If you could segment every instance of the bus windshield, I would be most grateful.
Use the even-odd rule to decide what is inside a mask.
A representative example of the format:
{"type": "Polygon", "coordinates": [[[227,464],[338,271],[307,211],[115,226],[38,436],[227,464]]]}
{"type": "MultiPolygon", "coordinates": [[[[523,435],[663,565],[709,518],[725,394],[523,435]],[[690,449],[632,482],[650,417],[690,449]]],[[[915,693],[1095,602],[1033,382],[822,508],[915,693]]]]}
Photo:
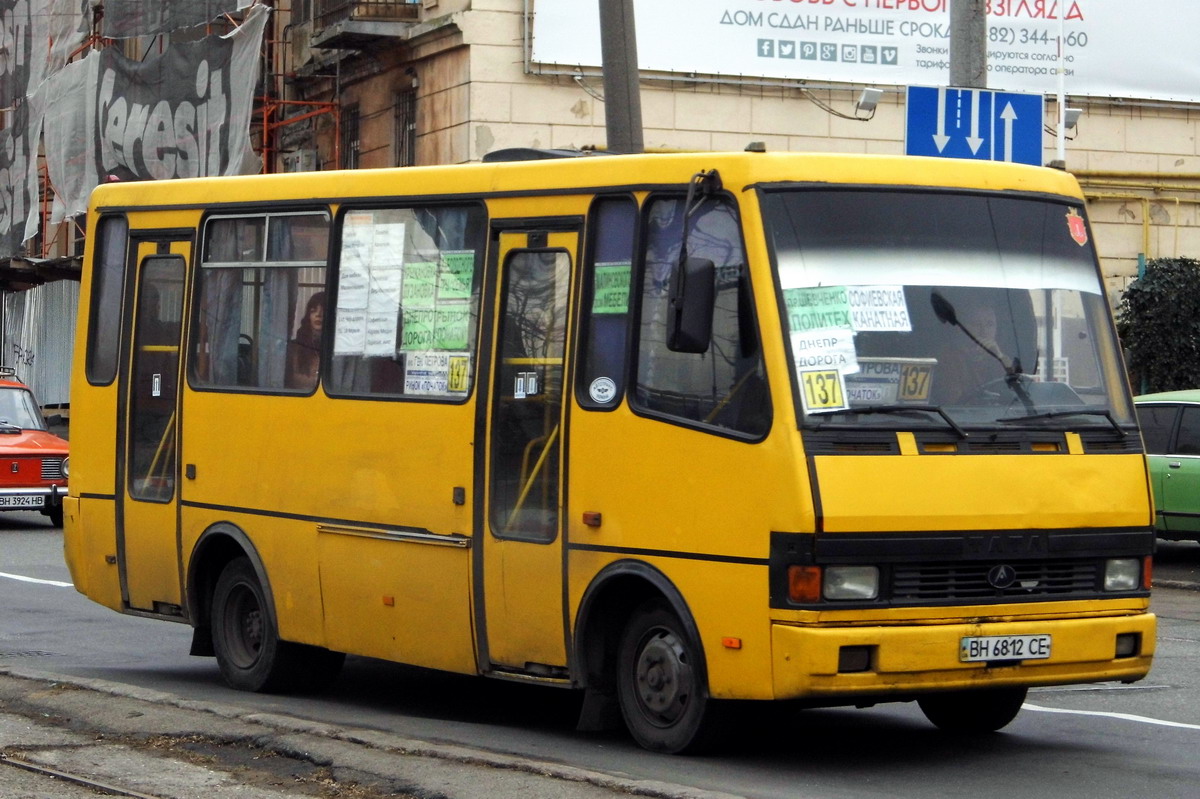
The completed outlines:
{"type": "Polygon", "coordinates": [[[995,194],[824,188],[766,191],[763,195],[764,217],[780,285],[787,340],[804,425],[844,424],[898,428],[953,427],[1120,428],[1133,422],[1096,260],[1080,205],[1066,199],[995,194]]]}

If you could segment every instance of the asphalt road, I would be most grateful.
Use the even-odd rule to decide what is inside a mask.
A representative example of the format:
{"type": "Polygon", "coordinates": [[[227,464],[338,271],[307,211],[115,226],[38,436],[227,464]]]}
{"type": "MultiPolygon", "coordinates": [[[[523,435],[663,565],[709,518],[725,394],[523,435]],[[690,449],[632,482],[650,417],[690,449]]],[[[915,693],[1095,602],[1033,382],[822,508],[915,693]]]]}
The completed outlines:
{"type": "MultiPolygon", "coordinates": [[[[567,692],[429,672],[353,657],[333,693],[315,698],[238,694],[222,685],[213,660],[187,657],[188,627],[116,614],[92,604],[71,589],[61,558],[61,535],[38,516],[14,513],[0,520],[0,607],[6,608],[0,626],[0,673],[85,684],[115,698],[151,691],[153,703],[238,721],[273,719],[275,737],[310,724],[355,740],[381,736],[392,742],[381,752],[444,747],[473,753],[487,770],[487,758],[513,758],[504,770],[530,774],[566,769],[596,777],[570,783],[625,794],[700,796],[709,792],[758,797],[1012,797],[1179,797],[1200,795],[1200,765],[1194,755],[1200,740],[1200,687],[1194,671],[1200,646],[1200,544],[1163,543],[1157,560],[1154,608],[1161,620],[1155,669],[1147,680],[1132,686],[1105,684],[1033,691],[1021,716],[1001,734],[980,739],[953,739],[934,730],[911,704],[808,712],[775,705],[741,717],[733,745],[716,757],[676,758],[646,754],[621,734],[581,734],[572,729],[578,698],[567,692]]],[[[468,783],[445,796],[485,796],[501,799],[508,794],[485,788],[476,793],[468,783]]],[[[527,799],[539,792],[527,787],[512,794],[527,799]]]]}

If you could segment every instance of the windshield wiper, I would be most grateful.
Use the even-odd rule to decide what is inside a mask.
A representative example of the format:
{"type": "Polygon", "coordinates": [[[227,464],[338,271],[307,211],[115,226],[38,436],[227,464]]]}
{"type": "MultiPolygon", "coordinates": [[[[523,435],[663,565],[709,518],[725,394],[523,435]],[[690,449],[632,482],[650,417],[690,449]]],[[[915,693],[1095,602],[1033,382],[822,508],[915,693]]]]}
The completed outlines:
{"type": "Polygon", "coordinates": [[[7,420],[3,419],[0,419],[0,434],[5,433],[18,433],[22,432],[22,427],[18,425],[13,424],[7,420]]]}
{"type": "Polygon", "coordinates": [[[1106,419],[1116,432],[1125,438],[1128,434],[1115,420],[1108,409],[1078,409],[1076,410],[1068,410],[1052,411],[1017,417],[1002,418],[994,421],[1003,424],[1076,415],[1100,416],[1106,419]]]}
{"type": "Polygon", "coordinates": [[[855,414],[901,414],[912,411],[931,413],[938,415],[963,439],[968,438],[968,433],[953,420],[940,406],[928,405],[877,405],[854,408],[847,408],[821,412],[818,416],[825,416],[855,414]]]}

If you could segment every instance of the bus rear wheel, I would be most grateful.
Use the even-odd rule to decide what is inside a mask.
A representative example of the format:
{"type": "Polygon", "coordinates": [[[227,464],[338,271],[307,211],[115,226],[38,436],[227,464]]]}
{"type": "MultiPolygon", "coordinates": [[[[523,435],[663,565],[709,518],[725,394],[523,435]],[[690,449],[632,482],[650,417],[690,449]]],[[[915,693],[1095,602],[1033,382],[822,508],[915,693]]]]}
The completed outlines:
{"type": "Polygon", "coordinates": [[[344,654],[310,646],[281,641],[269,614],[267,596],[249,559],[242,557],[231,561],[222,571],[214,590],[211,611],[213,646],[222,676],[231,687],[241,690],[259,692],[312,691],[327,687],[339,673],[344,660],[344,654]]]}
{"type": "Polygon", "coordinates": [[[927,719],[940,729],[948,732],[974,734],[995,732],[1010,723],[1018,714],[1025,700],[1028,689],[1024,687],[974,690],[933,694],[918,699],[918,704],[927,719]]]}
{"type": "Polygon", "coordinates": [[[649,750],[670,753],[696,752],[712,743],[713,709],[703,684],[700,648],[693,642],[676,614],[663,601],[651,601],[635,611],[624,630],[618,651],[618,700],[626,726],[636,741],[649,750]]]}

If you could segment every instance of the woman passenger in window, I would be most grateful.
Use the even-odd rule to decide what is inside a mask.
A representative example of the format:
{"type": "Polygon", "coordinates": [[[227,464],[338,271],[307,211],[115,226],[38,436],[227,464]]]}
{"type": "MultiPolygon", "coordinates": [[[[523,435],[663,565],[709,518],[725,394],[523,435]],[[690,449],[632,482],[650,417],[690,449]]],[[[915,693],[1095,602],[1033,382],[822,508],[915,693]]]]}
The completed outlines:
{"type": "Polygon", "coordinates": [[[324,292],[316,292],[309,300],[294,339],[288,343],[285,383],[286,388],[305,389],[310,390],[315,387],[319,375],[320,346],[324,309],[324,292]]]}

